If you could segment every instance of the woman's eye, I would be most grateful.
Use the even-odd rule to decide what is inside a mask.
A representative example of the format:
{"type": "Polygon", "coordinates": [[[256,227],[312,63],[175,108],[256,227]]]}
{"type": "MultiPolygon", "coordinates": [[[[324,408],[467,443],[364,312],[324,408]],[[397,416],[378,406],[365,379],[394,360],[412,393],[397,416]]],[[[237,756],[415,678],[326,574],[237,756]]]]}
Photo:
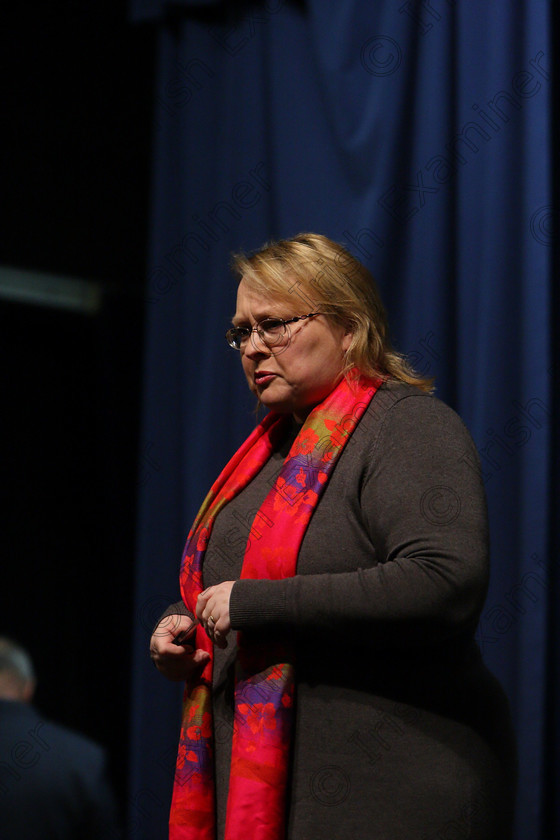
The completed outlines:
{"type": "Polygon", "coordinates": [[[283,322],[278,319],[269,318],[264,320],[260,322],[260,328],[266,332],[273,332],[283,328],[283,322]]]}

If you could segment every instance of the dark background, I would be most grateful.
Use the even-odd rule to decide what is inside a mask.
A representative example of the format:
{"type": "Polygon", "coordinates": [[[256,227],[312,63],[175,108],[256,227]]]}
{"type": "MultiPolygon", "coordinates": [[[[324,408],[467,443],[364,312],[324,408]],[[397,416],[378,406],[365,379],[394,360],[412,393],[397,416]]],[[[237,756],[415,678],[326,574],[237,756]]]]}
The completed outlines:
{"type": "Polygon", "coordinates": [[[43,713],[98,740],[109,748],[115,785],[124,808],[127,766],[135,515],[138,481],[138,439],[152,122],[153,33],[150,27],[128,23],[126,3],[119,0],[84,0],[16,6],[2,36],[4,71],[2,198],[5,207],[0,265],[95,282],[102,295],[99,311],[90,314],[0,298],[0,331],[3,354],[3,543],[0,630],[29,648],[38,672],[37,706],[43,713]]]}

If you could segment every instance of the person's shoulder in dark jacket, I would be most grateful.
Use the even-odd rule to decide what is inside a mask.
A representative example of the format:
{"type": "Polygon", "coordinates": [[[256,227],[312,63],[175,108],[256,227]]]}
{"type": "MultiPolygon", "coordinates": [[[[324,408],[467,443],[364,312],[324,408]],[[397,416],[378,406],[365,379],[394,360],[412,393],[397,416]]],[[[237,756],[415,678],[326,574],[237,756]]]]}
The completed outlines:
{"type": "Polygon", "coordinates": [[[6,671],[2,666],[6,651],[4,641],[0,640],[0,835],[3,840],[103,840],[119,840],[121,836],[117,821],[114,797],[107,777],[106,754],[103,748],[88,738],[41,716],[23,695],[20,699],[9,689],[6,671]]]}

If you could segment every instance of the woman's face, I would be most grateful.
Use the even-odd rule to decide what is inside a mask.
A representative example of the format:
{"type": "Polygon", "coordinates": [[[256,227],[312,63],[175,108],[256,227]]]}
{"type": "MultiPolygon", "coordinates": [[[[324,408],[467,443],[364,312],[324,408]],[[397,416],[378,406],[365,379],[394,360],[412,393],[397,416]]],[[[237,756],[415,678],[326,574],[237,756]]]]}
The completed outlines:
{"type": "MultiPolygon", "coordinates": [[[[283,346],[270,349],[261,341],[256,332],[243,344],[241,352],[242,365],[251,391],[257,395],[264,406],[285,413],[292,413],[298,422],[303,422],[309,411],[329,394],[337,383],[344,366],[344,355],[350,344],[353,335],[340,326],[334,325],[322,314],[289,325],[290,340],[283,346]]],[[[242,279],[238,288],[236,313],[233,319],[234,326],[254,327],[257,322],[270,317],[288,320],[293,317],[308,314],[304,305],[295,294],[293,304],[252,291],[242,279]]]]}

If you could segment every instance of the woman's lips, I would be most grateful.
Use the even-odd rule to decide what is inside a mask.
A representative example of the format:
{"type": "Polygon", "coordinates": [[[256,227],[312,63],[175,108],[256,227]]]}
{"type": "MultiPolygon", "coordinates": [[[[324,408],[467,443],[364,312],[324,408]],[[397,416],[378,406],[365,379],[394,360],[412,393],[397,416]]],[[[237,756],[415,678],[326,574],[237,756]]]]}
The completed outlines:
{"type": "Polygon", "coordinates": [[[276,374],[266,371],[259,371],[254,374],[255,385],[260,386],[266,384],[274,378],[276,374]]]}

